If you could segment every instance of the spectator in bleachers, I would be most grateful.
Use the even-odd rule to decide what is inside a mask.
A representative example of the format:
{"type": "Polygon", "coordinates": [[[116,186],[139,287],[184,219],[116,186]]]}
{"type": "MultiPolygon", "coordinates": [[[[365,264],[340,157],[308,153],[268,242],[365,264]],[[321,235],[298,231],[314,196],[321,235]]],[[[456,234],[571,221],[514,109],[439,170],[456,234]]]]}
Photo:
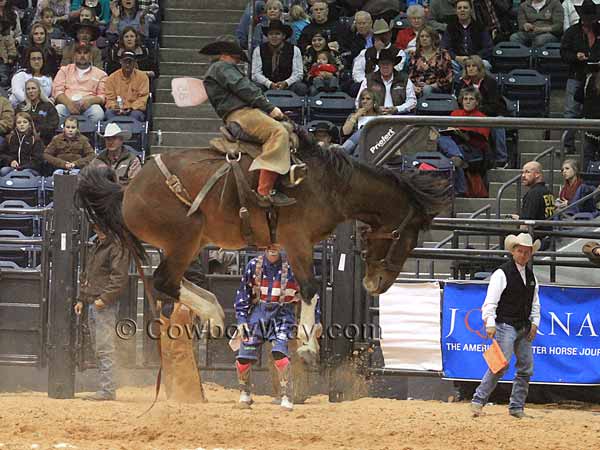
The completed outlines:
{"type": "Polygon", "coordinates": [[[495,43],[509,39],[511,24],[510,12],[513,6],[513,0],[480,0],[473,2],[475,20],[483,25],[490,33],[495,43]]]}
{"type": "MultiPolygon", "coordinates": [[[[563,61],[569,64],[569,75],[566,85],[564,118],[580,118],[582,114],[582,104],[575,99],[576,92],[580,89],[586,77],[587,63],[590,59],[592,48],[599,44],[600,26],[597,22],[596,6],[591,3],[586,3],[580,8],[581,20],[565,31],[562,37],[560,49],[560,54],[563,61]]],[[[566,153],[575,153],[575,145],[574,140],[575,130],[567,130],[564,141],[566,153]]]]}
{"type": "Polygon", "coordinates": [[[99,35],[99,31],[98,27],[94,22],[88,21],[83,21],[75,24],[77,40],[69,44],[63,49],[61,66],[65,66],[73,63],[76,49],[82,45],[89,45],[91,50],[92,65],[100,69],[103,69],[104,65],[102,58],[102,53],[100,49],[96,47],[95,42],[99,35]]]}
{"type": "Polygon", "coordinates": [[[141,122],[145,120],[145,115],[149,93],[149,80],[147,75],[142,71],[135,68],[135,53],[126,51],[121,54],[121,69],[113,73],[107,78],[105,83],[106,109],[106,119],[110,120],[116,116],[127,116],[132,118],[141,122]]]}
{"type": "Polygon", "coordinates": [[[298,95],[303,96],[307,94],[308,88],[303,82],[303,68],[302,55],[299,48],[285,41],[292,35],[292,28],[277,20],[271,20],[269,26],[262,30],[267,36],[268,42],[262,44],[254,50],[252,61],[252,80],[264,90],[270,89],[281,90],[290,90],[298,95]]]}
{"type": "Polygon", "coordinates": [[[349,50],[351,59],[353,60],[358,56],[360,52],[373,46],[374,42],[373,27],[373,23],[371,15],[365,11],[359,11],[354,14],[353,33],[350,40],[349,38],[349,50]]]}
{"type": "Polygon", "coordinates": [[[158,0],[138,0],[139,9],[143,11],[144,19],[148,25],[148,37],[154,38],[158,38],[160,31],[160,9],[158,0]]]}
{"type": "Polygon", "coordinates": [[[55,46],[53,41],[58,40],[62,40],[66,39],[66,35],[64,29],[58,23],[53,9],[48,7],[42,9],[42,13],[40,21],[45,28],[47,36],[50,40],[51,44],[58,53],[60,49],[58,46],[55,46]]]}
{"type": "MultiPolygon", "coordinates": [[[[579,87],[575,95],[575,100],[583,105],[582,112],[583,118],[590,119],[600,119],[600,62],[596,62],[589,65],[592,72],[587,75],[584,81],[579,87]]],[[[590,162],[600,160],[600,130],[586,130],[583,147],[583,158],[582,165],[583,171],[588,171],[590,162]]],[[[593,57],[590,59],[594,60],[597,58],[593,57]]]]}
{"type": "Polygon", "coordinates": [[[87,165],[94,159],[95,155],[94,150],[90,144],[88,138],[79,132],[77,117],[66,117],[64,125],[63,133],[56,135],[44,150],[44,158],[55,170],[60,169],[66,170],[81,169],[87,165]]]}
{"type": "MultiPolygon", "coordinates": [[[[594,191],[593,187],[585,184],[580,176],[579,163],[573,159],[566,159],[562,165],[561,172],[564,180],[564,184],[561,188],[558,199],[556,201],[556,206],[561,209],[575,202],[594,191]]],[[[582,212],[597,213],[597,209],[592,197],[582,203],[574,206],[566,210],[567,213],[574,214],[582,212]]]]}
{"type": "Polygon", "coordinates": [[[12,0],[5,0],[0,2],[0,22],[7,23],[10,30],[10,33],[17,43],[21,43],[22,33],[20,21],[13,6],[12,0]]]}
{"type": "MultiPolygon", "coordinates": [[[[406,13],[410,26],[399,31],[396,36],[395,44],[396,48],[403,50],[408,53],[414,53],[417,46],[417,41],[416,37],[417,35],[425,25],[427,21],[425,9],[420,5],[410,5],[408,8],[406,13]]],[[[438,37],[438,43],[439,41],[439,35],[438,37]]]]}
{"type": "Polygon", "coordinates": [[[374,22],[373,28],[374,42],[372,47],[365,49],[355,58],[352,70],[353,79],[355,83],[360,83],[370,74],[377,71],[377,59],[381,51],[386,50],[395,50],[398,62],[395,67],[395,70],[400,72],[403,71],[406,61],[406,56],[405,52],[394,47],[392,41],[392,31],[389,25],[382,18],[374,22]]]}
{"type": "Polygon", "coordinates": [[[299,41],[301,34],[305,27],[309,25],[310,21],[310,18],[307,14],[302,6],[297,4],[295,4],[290,7],[289,15],[290,25],[292,27],[293,33],[292,37],[290,40],[291,44],[297,45],[299,41]]]}
{"type": "MultiPolygon", "coordinates": [[[[466,60],[462,76],[456,84],[455,95],[458,96],[462,89],[469,87],[473,87],[477,88],[481,96],[481,102],[478,109],[486,116],[492,117],[503,116],[507,114],[506,104],[500,93],[496,79],[488,74],[485,69],[483,62],[479,56],[474,55],[466,60]]],[[[504,128],[493,128],[491,134],[494,145],[496,165],[502,167],[508,162],[508,154],[506,140],[506,132],[504,128]]]]}
{"type": "Polygon", "coordinates": [[[49,100],[41,86],[40,82],[36,78],[31,78],[25,82],[25,89],[26,95],[25,100],[17,105],[16,112],[26,112],[30,114],[34,122],[35,128],[44,144],[47,145],[54,135],[59,124],[58,114],[53,103],[49,100]]]}
{"type": "MultiPolygon", "coordinates": [[[[57,71],[58,71],[60,58],[53,47],[47,35],[45,27],[41,22],[35,22],[32,26],[29,35],[29,39],[27,47],[25,49],[24,56],[26,55],[28,49],[38,49],[42,51],[44,56],[44,66],[50,76],[54,77],[57,71]]],[[[22,66],[26,66],[26,60],[22,58],[22,66]]]]}
{"type": "Polygon", "coordinates": [[[149,78],[157,78],[159,75],[158,67],[155,62],[152,52],[148,48],[143,45],[142,36],[132,27],[126,27],[123,31],[118,41],[113,45],[109,51],[107,62],[107,71],[109,75],[120,69],[120,56],[126,51],[135,53],[137,66],[138,69],[144,71],[149,78]]]}
{"type": "MultiPolygon", "coordinates": [[[[263,30],[274,20],[283,21],[283,6],[280,0],[268,0],[264,5],[264,10],[255,19],[255,25],[253,30],[252,43],[252,51],[254,49],[263,43],[268,42],[263,30]]],[[[239,39],[245,39],[243,48],[247,48],[248,44],[248,33],[249,19],[246,22],[243,15],[240,27],[244,21],[245,30],[238,31],[239,39]]],[[[291,37],[289,42],[292,42],[291,37]]],[[[258,5],[257,6],[257,10],[259,10],[258,5]]]]}
{"type": "Polygon", "coordinates": [[[381,114],[410,114],[414,109],[417,103],[416,96],[413,84],[406,73],[397,71],[394,66],[400,61],[397,55],[397,49],[393,48],[380,50],[377,62],[379,66],[379,70],[368,75],[363,81],[360,86],[358,95],[356,99],[356,107],[359,108],[359,101],[362,91],[367,88],[375,92],[382,99],[381,114]]]}
{"type": "Polygon", "coordinates": [[[34,19],[35,22],[41,21],[42,17],[42,10],[47,7],[53,10],[56,18],[56,22],[65,23],[69,21],[71,13],[71,0],[38,0],[35,14],[34,19]]]}
{"type": "Polygon", "coordinates": [[[11,91],[10,100],[13,107],[26,100],[26,93],[25,89],[26,81],[33,78],[39,82],[46,97],[52,97],[52,78],[49,70],[46,65],[44,54],[39,48],[31,48],[26,50],[23,56],[24,68],[17,72],[11,79],[11,91]]]}
{"type": "Polygon", "coordinates": [[[312,6],[312,22],[303,29],[299,42],[299,48],[303,51],[310,45],[312,37],[317,31],[323,33],[329,43],[331,49],[342,52],[349,47],[347,39],[351,34],[345,25],[334,18],[329,16],[329,7],[327,3],[323,1],[316,1],[312,6]]]}
{"type": "Polygon", "coordinates": [[[14,127],[14,111],[12,106],[10,102],[4,97],[0,95],[0,146],[3,146],[5,144],[6,136],[11,132],[14,127]]]}
{"type": "Polygon", "coordinates": [[[127,185],[131,179],[133,179],[141,169],[141,160],[135,151],[129,146],[124,144],[124,141],[131,138],[131,133],[120,128],[118,124],[113,122],[107,125],[103,136],[105,144],[105,149],[90,163],[97,165],[106,165],[112,168],[116,173],[118,182],[122,185],[127,185]]]}
{"type": "Polygon", "coordinates": [[[9,24],[6,22],[0,21],[0,87],[7,88],[10,84],[10,79],[14,66],[14,64],[17,60],[18,56],[14,38],[11,34],[9,24]]]}
{"type": "Polygon", "coordinates": [[[357,156],[355,151],[359,141],[362,128],[361,124],[359,122],[362,117],[373,117],[381,114],[380,105],[380,100],[378,94],[374,91],[368,88],[361,91],[358,100],[358,107],[355,113],[351,114],[347,119],[342,127],[341,131],[342,136],[347,138],[342,146],[351,156],[357,156]]]}
{"type": "MultiPolygon", "coordinates": [[[[71,0],[71,12],[75,15],[83,13],[83,7],[91,9],[95,17],[101,23],[105,25],[110,22],[111,14],[110,6],[111,0],[71,0]]],[[[89,17],[86,19],[91,20],[89,17]]]]}
{"type": "Polygon", "coordinates": [[[311,84],[309,93],[310,97],[316,95],[320,92],[336,92],[339,88],[338,71],[333,57],[328,50],[325,50],[317,53],[317,60],[312,66],[307,76],[307,77],[311,84]]]}
{"type": "Polygon", "coordinates": [[[563,29],[563,25],[564,15],[563,8],[559,0],[527,0],[520,4],[518,16],[519,31],[510,36],[510,40],[526,46],[535,47],[542,47],[546,44],[552,42],[559,42],[563,29]]]}
{"type": "MultiPolygon", "coordinates": [[[[248,34],[250,26],[252,2],[249,2],[243,13],[239,23],[236,28],[235,35],[239,44],[244,50],[248,50],[248,34]]],[[[264,22],[266,24],[268,19],[265,14],[265,5],[263,0],[257,0],[254,5],[255,9],[253,14],[254,26],[252,41],[252,49],[261,44],[263,39],[263,35],[261,30],[257,30],[257,25],[264,22]]]]}
{"type": "Polygon", "coordinates": [[[31,170],[34,174],[39,175],[43,159],[43,145],[35,130],[32,118],[28,113],[20,112],[15,115],[15,129],[8,135],[1,151],[0,158],[2,169],[0,169],[0,176],[5,176],[14,170],[23,170],[27,169],[31,170]]]}
{"type": "Polygon", "coordinates": [[[451,90],[453,77],[452,64],[452,59],[447,50],[439,48],[440,40],[439,34],[429,26],[425,26],[418,32],[416,51],[410,60],[409,69],[409,77],[413,83],[415,88],[415,92],[418,97],[432,93],[449,93],[451,90]]]}
{"type": "Polygon", "coordinates": [[[110,24],[107,30],[107,35],[112,42],[115,42],[126,27],[134,27],[139,33],[145,37],[149,36],[149,24],[145,17],[145,12],[139,8],[137,0],[118,0],[110,4],[111,12],[111,19],[110,24]]]}
{"type": "Polygon", "coordinates": [[[430,18],[429,24],[437,31],[442,32],[446,30],[448,24],[456,20],[455,0],[430,0],[429,6],[430,18]]]}
{"type": "Polygon", "coordinates": [[[337,142],[339,138],[338,131],[337,127],[333,124],[329,122],[324,121],[315,123],[312,127],[308,129],[309,133],[312,134],[317,141],[319,145],[323,147],[327,147],[331,144],[337,142]]]}
{"type": "Polygon", "coordinates": [[[470,0],[458,0],[456,3],[456,18],[450,22],[443,36],[441,47],[448,50],[453,59],[453,68],[456,79],[460,76],[464,62],[470,55],[479,55],[487,68],[492,68],[489,62],[492,52],[493,46],[493,42],[489,33],[482,24],[474,21],[472,17],[472,5],[470,0]]]}
{"type": "MultiPolygon", "coordinates": [[[[441,152],[451,159],[456,169],[455,186],[456,195],[467,195],[471,197],[485,197],[488,193],[471,192],[467,188],[467,181],[464,170],[470,166],[469,179],[479,181],[474,185],[481,185],[489,164],[490,152],[489,138],[491,129],[484,127],[468,127],[462,126],[457,128],[449,128],[445,131],[449,133],[439,137],[438,146],[441,152]]],[[[454,117],[486,117],[479,109],[481,102],[481,95],[475,87],[468,87],[461,91],[458,98],[460,108],[450,114],[454,117]]]]}
{"type": "Polygon", "coordinates": [[[563,0],[562,3],[564,19],[563,22],[563,31],[565,32],[572,26],[579,22],[580,17],[574,5],[572,0],[563,0]]]}
{"type": "Polygon", "coordinates": [[[106,72],[91,65],[91,50],[89,45],[83,45],[77,48],[75,55],[75,63],[62,67],[57,74],[53,84],[53,95],[57,104],[56,108],[61,121],[71,114],[80,114],[85,115],[87,119],[95,123],[104,119],[104,111],[102,107],[105,100],[105,86],[106,72]]]}
{"type": "Polygon", "coordinates": [[[317,62],[317,56],[319,52],[327,51],[335,62],[335,65],[339,73],[345,68],[340,53],[329,48],[328,43],[324,35],[317,31],[313,36],[311,41],[311,45],[306,48],[303,54],[303,68],[305,74],[309,74],[311,67],[317,62]]]}

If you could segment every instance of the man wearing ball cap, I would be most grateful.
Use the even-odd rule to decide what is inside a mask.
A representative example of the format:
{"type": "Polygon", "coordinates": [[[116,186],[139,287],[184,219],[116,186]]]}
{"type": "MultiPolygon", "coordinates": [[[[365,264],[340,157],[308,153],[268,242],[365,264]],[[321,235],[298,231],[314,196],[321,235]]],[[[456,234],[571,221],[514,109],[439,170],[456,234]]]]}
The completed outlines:
{"type": "MultiPolygon", "coordinates": [[[[529,388],[529,380],[533,373],[533,354],[531,344],[536,335],[540,320],[540,306],[537,280],[528,264],[535,252],[539,250],[541,244],[538,239],[534,242],[530,234],[508,235],[505,240],[505,249],[511,253],[512,258],[501,266],[492,274],[482,309],[482,318],[485,324],[488,339],[496,339],[508,362],[514,353],[516,357],[516,372],[509,404],[509,414],[516,418],[528,417],[523,411],[529,388]]],[[[489,370],[485,374],[472,399],[471,409],[475,417],[480,416],[487,401],[507,369],[507,368],[495,374],[489,370]]]]}

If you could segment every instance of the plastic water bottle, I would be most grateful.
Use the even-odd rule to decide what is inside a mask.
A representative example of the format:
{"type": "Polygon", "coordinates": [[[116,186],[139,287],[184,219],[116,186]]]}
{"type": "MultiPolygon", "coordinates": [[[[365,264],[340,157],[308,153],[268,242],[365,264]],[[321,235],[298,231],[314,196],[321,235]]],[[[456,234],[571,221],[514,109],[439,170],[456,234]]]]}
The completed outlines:
{"type": "Polygon", "coordinates": [[[117,99],[117,106],[119,110],[122,110],[124,106],[124,104],[123,100],[121,96],[118,96],[117,99]]]}

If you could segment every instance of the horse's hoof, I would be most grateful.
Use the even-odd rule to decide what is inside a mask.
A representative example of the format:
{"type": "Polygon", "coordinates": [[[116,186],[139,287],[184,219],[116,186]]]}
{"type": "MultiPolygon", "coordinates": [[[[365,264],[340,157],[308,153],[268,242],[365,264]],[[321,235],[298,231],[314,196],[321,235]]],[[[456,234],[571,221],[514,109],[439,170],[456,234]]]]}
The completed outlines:
{"type": "Polygon", "coordinates": [[[318,357],[317,353],[307,345],[303,345],[298,348],[296,352],[299,358],[306,364],[310,367],[313,367],[317,365],[317,361],[318,357]]]}

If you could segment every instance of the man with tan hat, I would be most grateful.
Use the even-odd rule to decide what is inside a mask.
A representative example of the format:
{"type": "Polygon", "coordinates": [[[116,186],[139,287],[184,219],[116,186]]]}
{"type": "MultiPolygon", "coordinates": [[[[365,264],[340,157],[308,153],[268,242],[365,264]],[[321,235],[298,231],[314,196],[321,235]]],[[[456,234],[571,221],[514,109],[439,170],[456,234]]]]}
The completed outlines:
{"type": "Polygon", "coordinates": [[[101,135],[104,139],[106,149],[99,154],[91,163],[91,165],[106,165],[112,168],[116,173],[118,182],[123,185],[127,185],[132,178],[138,173],[141,168],[141,162],[139,157],[135,151],[128,145],[124,145],[124,141],[131,138],[131,134],[128,130],[124,130],[116,123],[112,122],[107,125],[104,134],[101,135]]]}
{"type": "MultiPolygon", "coordinates": [[[[526,233],[506,236],[505,249],[511,253],[512,257],[492,274],[482,309],[482,315],[488,338],[497,340],[508,362],[514,353],[516,357],[516,372],[509,404],[509,414],[516,418],[528,417],[523,411],[529,388],[529,380],[533,373],[533,354],[531,344],[536,335],[540,321],[539,285],[536,278],[528,264],[535,252],[539,250],[541,244],[539,240],[533,241],[532,236],[526,233]]],[[[507,369],[494,374],[489,369],[485,374],[472,399],[471,409],[475,417],[480,416],[487,401],[507,369]]]]}

